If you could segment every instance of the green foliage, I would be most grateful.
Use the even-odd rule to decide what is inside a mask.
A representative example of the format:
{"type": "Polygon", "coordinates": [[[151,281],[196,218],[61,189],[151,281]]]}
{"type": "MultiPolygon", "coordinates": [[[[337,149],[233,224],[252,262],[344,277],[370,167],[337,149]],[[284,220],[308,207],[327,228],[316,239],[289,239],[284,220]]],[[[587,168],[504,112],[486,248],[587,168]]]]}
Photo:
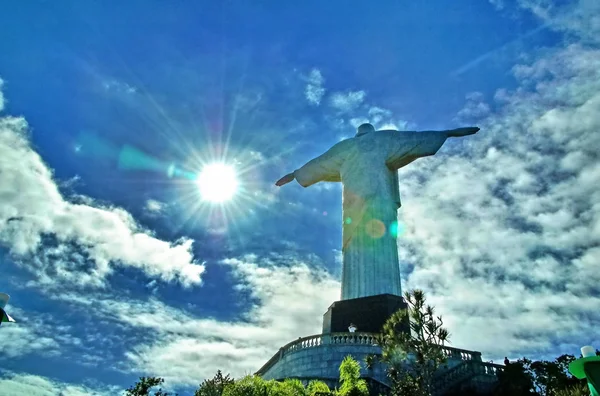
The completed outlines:
{"type": "Polygon", "coordinates": [[[329,390],[326,384],[317,381],[306,389],[300,380],[294,379],[287,379],[281,382],[273,380],[267,381],[258,376],[246,376],[239,380],[226,384],[223,391],[222,396],[313,396],[327,395],[329,390]],[[308,391],[312,389],[313,394],[308,391]],[[328,392],[326,393],[318,393],[320,392],[328,392]]]}
{"type": "Polygon", "coordinates": [[[585,381],[569,386],[563,389],[559,390],[555,393],[555,396],[590,396],[590,391],[585,381]]]}
{"type": "Polygon", "coordinates": [[[499,382],[494,395],[498,396],[511,395],[517,396],[536,395],[533,376],[526,368],[530,361],[527,361],[522,359],[515,362],[513,362],[505,366],[504,370],[498,374],[498,378],[499,382]]]}
{"type": "MultiPolygon", "coordinates": [[[[424,296],[417,291],[406,298],[410,309],[421,309],[420,316],[409,312],[412,319],[421,318],[421,327],[411,327],[416,334],[407,339],[406,335],[398,334],[399,325],[405,316],[397,313],[386,323],[382,337],[383,359],[388,365],[388,373],[392,386],[391,396],[430,396],[432,392],[427,386],[432,365],[427,359],[431,356],[434,363],[442,364],[444,359],[437,354],[438,349],[424,344],[429,342],[440,346],[447,341],[447,332],[440,332],[442,318],[433,316],[433,309],[424,305],[424,296]],[[437,335],[430,335],[431,330],[438,331],[437,335]],[[433,326],[427,322],[438,320],[433,326]]],[[[193,396],[365,396],[369,394],[366,381],[360,377],[360,364],[350,356],[346,356],[339,368],[341,388],[331,391],[323,381],[311,381],[306,388],[298,379],[287,379],[282,382],[272,380],[267,381],[257,376],[248,376],[236,381],[219,371],[212,379],[204,380],[193,396]]],[[[534,361],[524,358],[508,364],[498,375],[498,385],[492,393],[485,396],[588,396],[590,393],[585,380],[577,380],[568,371],[568,365],[576,358],[572,355],[562,355],[551,361],[534,361]]],[[[159,388],[165,381],[159,377],[141,377],[134,385],[125,391],[125,396],[167,396],[172,395],[159,388]],[[158,390],[152,391],[157,386],[158,390]]],[[[484,396],[473,389],[467,389],[459,387],[445,396],[484,396]]],[[[368,358],[364,361],[373,364],[375,356],[372,361],[368,358]]]]}
{"type": "Polygon", "coordinates": [[[225,387],[222,396],[268,396],[268,390],[272,385],[269,386],[265,380],[260,377],[256,376],[249,375],[238,380],[231,384],[230,384],[225,387]]]}
{"type": "Polygon", "coordinates": [[[552,362],[548,361],[528,361],[524,368],[532,373],[534,385],[539,394],[546,395],[552,395],[558,390],[563,390],[572,385],[576,384],[577,380],[571,376],[568,370],[568,364],[576,359],[574,355],[562,355],[552,362]]]}
{"type": "Polygon", "coordinates": [[[365,364],[368,370],[372,369],[376,361],[376,356],[372,354],[370,354],[365,357],[365,364]]]}
{"type": "Polygon", "coordinates": [[[405,371],[399,371],[393,368],[388,368],[388,374],[392,385],[391,396],[421,396],[426,394],[423,390],[422,379],[418,375],[405,371]]]}
{"type": "MultiPolygon", "coordinates": [[[[125,396],[151,396],[150,391],[151,388],[164,384],[164,379],[159,377],[140,377],[139,381],[136,382],[133,387],[128,388],[125,392],[125,396]]],[[[167,392],[165,392],[160,388],[152,394],[155,396],[167,396],[171,395],[167,392]]]]}
{"type": "Polygon", "coordinates": [[[331,392],[327,384],[321,381],[317,381],[316,380],[309,382],[309,383],[306,389],[306,394],[309,396],[321,396],[329,394],[331,394],[331,392]]]}
{"type": "Polygon", "coordinates": [[[382,361],[388,365],[388,375],[392,384],[392,394],[396,396],[404,395],[417,396],[428,396],[432,394],[432,384],[434,373],[446,360],[442,346],[448,342],[449,332],[443,326],[442,316],[436,316],[433,306],[426,305],[424,292],[420,290],[415,290],[405,293],[405,299],[409,308],[395,312],[386,322],[378,341],[382,348],[382,361]],[[402,331],[404,324],[408,321],[410,332],[402,331]]]}
{"type": "Polygon", "coordinates": [[[504,371],[499,374],[499,383],[495,393],[496,396],[508,396],[535,395],[542,396],[577,395],[581,393],[589,395],[587,388],[586,382],[574,378],[568,371],[568,367],[569,363],[576,359],[574,355],[561,355],[553,361],[533,361],[527,358],[523,358],[509,364],[505,367],[504,371]]]}
{"type": "Polygon", "coordinates": [[[229,375],[223,376],[221,370],[218,370],[216,375],[212,379],[204,380],[202,384],[200,384],[199,388],[195,391],[194,396],[222,396],[225,388],[227,386],[234,383],[234,381],[229,375]]]}
{"type": "Polygon", "coordinates": [[[267,396],[306,396],[306,391],[304,385],[300,381],[296,379],[287,379],[282,382],[272,380],[267,382],[267,396]]]}
{"type": "Polygon", "coordinates": [[[346,356],[339,367],[341,387],[336,393],[336,395],[341,396],[368,396],[369,394],[366,382],[365,380],[360,378],[360,364],[350,356],[346,356]]]}

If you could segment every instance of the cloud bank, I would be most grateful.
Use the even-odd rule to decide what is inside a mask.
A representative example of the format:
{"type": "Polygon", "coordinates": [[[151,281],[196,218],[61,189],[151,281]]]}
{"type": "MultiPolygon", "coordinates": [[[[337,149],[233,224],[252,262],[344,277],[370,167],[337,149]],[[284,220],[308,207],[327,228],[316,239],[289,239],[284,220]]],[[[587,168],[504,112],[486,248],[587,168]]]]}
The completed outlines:
{"type": "Polygon", "coordinates": [[[5,116],[0,119],[0,193],[2,203],[0,210],[0,241],[24,267],[38,274],[42,283],[50,278],[59,278],[73,284],[100,287],[106,286],[106,279],[117,265],[136,268],[151,276],[167,282],[177,281],[186,286],[200,284],[204,266],[194,260],[191,250],[192,240],[186,239],[173,243],[155,238],[149,231],[142,228],[129,213],[121,208],[71,202],[61,194],[51,171],[38,154],[31,148],[28,138],[28,126],[24,118],[5,116]]]}
{"type": "Polygon", "coordinates": [[[404,205],[400,212],[407,229],[400,242],[401,261],[415,269],[408,275],[407,286],[424,288],[446,318],[456,346],[480,350],[489,356],[551,356],[560,353],[575,353],[582,344],[600,345],[596,330],[600,324],[596,308],[600,303],[599,285],[600,241],[600,166],[597,141],[600,126],[600,50],[571,43],[564,48],[544,50],[534,61],[515,66],[513,72],[520,86],[516,91],[499,90],[491,103],[485,103],[482,95],[472,95],[461,116],[478,122],[482,129],[478,135],[463,142],[460,155],[440,155],[430,159],[418,161],[399,173],[404,205]],[[491,105],[499,110],[490,113],[491,105]]]}
{"type": "Polygon", "coordinates": [[[80,304],[113,325],[124,326],[152,335],[149,342],[143,337],[125,351],[125,364],[121,370],[164,377],[169,385],[197,386],[203,379],[211,377],[220,369],[237,377],[257,371],[281,346],[298,337],[320,333],[322,317],[329,305],[339,297],[339,282],[322,270],[315,270],[313,265],[302,261],[286,259],[290,265],[282,268],[280,258],[260,259],[250,255],[244,257],[228,259],[221,263],[236,277],[240,294],[253,301],[253,305],[241,318],[230,321],[222,321],[211,318],[199,318],[184,309],[170,306],[153,297],[146,300],[137,300],[126,298],[119,300],[114,296],[67,294],[53,297],[58,301],[80,304]]]}

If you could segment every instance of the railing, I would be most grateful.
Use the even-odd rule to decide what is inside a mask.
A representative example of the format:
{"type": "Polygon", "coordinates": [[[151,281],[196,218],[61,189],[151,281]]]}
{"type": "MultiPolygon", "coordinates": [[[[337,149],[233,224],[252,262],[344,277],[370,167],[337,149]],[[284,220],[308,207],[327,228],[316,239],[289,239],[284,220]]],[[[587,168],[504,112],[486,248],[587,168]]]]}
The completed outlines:
{"type": "Polygon", "coordinates": [[[285,345],[264,365],[255,374],[262,375],[270,368],[282,358],[286,355],[301,350],[328,344],[343,345],[371,345],[376,346],[377,334],[369,333],[356,332],[354,333],[339,333],[321,334],[304,337],[299,338],[285,345]]]}
{"type": "Polygon", "coordinates": [[[370,345],[376,345],[377,335],[372,333],[331,333],[329,334],[322,334],[304,337],[298,339],[287,344],[280,349],[279,355],[282,357],[287,354],[303,349],[315,347],[326,344],[340,344],[349,345],[353,344],[370,345]]]}
{"type": "Polygon", "coordinates": [[[441,373],[433,379],[433,387],[436,391],[436,393],[442,394],[460,384],[464,381],[472,377],[474,373],[473,370],[473,365],[472,361],[463,361],[458,365],[448,370],[441,373]]]}
{"type": "Polygon", "coordinates": [[[470,351],[462,349],[446,346],[442,346],[442,350],[445,357],[449,359],[453,359],[465,361],[481,361],[481,352],[470,351]]]}
{"type": "Polygon", "coordinates": [[[468,360],[462,362],[458,365],[442,373],[434,379],[434,389],[436,389],[436,393],[443,393],[451,389],[459,386],[465,382],[477,376],[497,377],[499,373],[504,369],[504,366],[487,362],[476,362],[472,360],[468,360]]]}
{"type": "Polygon", "coordinates": [[[500,372],[504,371],[505,367],[504,365],[497,364],[486,362],[482,362],[478,367],[481,371],[477,374],[490,375],[497,376],[500,372]]]}
{"type": "MultiPolygon", "coordinates": [[[[356,333],[335,333],[314,335],[300,338],[285,345],[262,367],[255,374],[262,375],[282,358],[286,355],[301,350],[330,344],[341,345],[365,345],[378,346],[377,342],[378,334],[374,333],[354,332],[356,333]]],[[[442,349],[446,358],[467,361],[476,361],[481,362],[481,353],[447,346],[443,346],[442,349]]]]}
{"type": "Polygon", "coordinates": [[[334,333],[323,336],[328,339],[328,344],[356,344],[376,346],[377,344],[377,334],[369,333],[334,333]]]}

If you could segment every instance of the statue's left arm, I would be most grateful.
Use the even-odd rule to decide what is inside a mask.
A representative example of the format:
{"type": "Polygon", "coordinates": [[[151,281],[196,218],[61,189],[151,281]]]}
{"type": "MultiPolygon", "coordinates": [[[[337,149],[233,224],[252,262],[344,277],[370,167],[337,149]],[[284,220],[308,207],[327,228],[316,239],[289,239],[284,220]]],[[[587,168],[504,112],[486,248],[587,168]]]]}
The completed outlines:
{"type": "Polygon", "coordinates": [[[318,182],[327,181],[337,182],[341,181],[340,174],[340,169],[345,157],[345,151],[344,142],[340,142],[323,154],[313,159],[298,169],[284,176],[276,182],[276,186],[281,186],[295,180],[304,187],[307,187],[318,182]]]}
{"type": "Polygon", "coordinates": [[[406,132],[404,131],[385,131],[388,145],[388,154],[386,158],[386,164],[393,169],[398,169],[419,158],[436,154],[448,137],[461,137],[477,133],[480,129],[476,127],[468,127],[450,130],[438,131],[406,132]]]}

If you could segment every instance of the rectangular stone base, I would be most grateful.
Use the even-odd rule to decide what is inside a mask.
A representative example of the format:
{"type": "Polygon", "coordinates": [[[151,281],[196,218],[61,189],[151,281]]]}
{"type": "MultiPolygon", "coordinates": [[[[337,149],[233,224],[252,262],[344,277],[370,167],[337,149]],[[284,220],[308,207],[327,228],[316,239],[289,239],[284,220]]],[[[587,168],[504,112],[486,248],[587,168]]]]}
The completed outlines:
{"type": "MultiPolygon", "coordinates": [[[[408,308],[401,296],[386,294],[380,295],[337,301],[332,304],[323,316],[323,334],[338,332],[349,332],[348,328],[350,324],[354,324],[359,332],[364,332],[379,333],[387,320],[396,310],[408,308]]],[[[407,323],[403,327],[408,331],[407,323]]]]}

